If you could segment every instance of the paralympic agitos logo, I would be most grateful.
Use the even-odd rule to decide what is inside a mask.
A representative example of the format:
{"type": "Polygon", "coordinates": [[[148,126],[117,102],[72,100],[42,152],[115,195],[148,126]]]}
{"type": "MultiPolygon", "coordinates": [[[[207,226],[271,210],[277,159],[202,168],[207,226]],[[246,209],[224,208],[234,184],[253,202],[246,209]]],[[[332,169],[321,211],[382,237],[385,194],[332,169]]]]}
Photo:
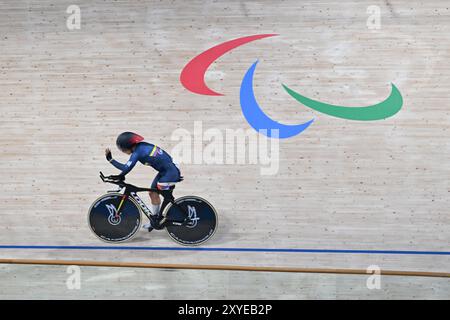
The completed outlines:
{"type": "MultiPolygon", "coordinates": [[[[381,120],[392,116],[398,112],[402,107],[403,101],[401,94],[394,84],[391,84],[391,94],[383,101],[374,105],[359,107],[348,107],[329,104],[308,98],[294,91],[282,83],[283,87],[288,94],[296,100],[306,106],[317,111],[334,117],[352,120],[362,121],[381,120]]],[[[248,123],[257,131],[263,133],[269,137],[288,138],[299,134],[306,129],[313,123],[314,119],[312,119],[307,122],[295,125],[291,125],[283,124],[273,120],[264,113],[258,104],[255,97],[253,89],[253,77],[258,61],[255,61],[247,71],[242,80],[240,91],[240,103],[243,114],[248,123]],[[272,133],[275,129],[279,136],[273,136],[272,133]]],[[[278,34],[261,34],[234,39],[215,46],[203,52],[192,59],[183,69],[180,76],[180,80],[183,86],[190,91],[198,94],[216,96],[223,95],[212,90],[205,84],[204,77],[205,73],[210,65],[217,59],[229,51],[244,44],[260,39],[275,36],[278,34]]]]}

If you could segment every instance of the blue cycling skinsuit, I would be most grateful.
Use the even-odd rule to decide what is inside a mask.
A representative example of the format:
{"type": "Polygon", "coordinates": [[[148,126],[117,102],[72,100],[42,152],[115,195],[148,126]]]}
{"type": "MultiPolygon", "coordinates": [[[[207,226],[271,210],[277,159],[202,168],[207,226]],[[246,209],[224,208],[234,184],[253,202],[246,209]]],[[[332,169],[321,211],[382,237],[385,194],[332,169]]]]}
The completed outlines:
{"type": "Polygon", "coordinates": [[[151,188],[157,188],[160,190],[168,190],[171,186],[180,181],[180,171],[177,166],[173,162],[172,157],[162,149],[155,145],[145,142],[139,142],[136,146],[128,162],[125,165],[113,159],[110,161],[113,166],[122,171],[120,174],[124,176],[131,171],[138,161],[145,165],[153,167],[158,173],[154,179],[151,188]]]}

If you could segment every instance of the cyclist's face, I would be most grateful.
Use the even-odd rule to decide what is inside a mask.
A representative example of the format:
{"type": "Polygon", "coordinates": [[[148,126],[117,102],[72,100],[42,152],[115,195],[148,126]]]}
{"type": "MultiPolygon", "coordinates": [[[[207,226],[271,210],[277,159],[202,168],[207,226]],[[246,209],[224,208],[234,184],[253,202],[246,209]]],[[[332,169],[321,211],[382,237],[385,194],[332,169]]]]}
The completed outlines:
{"type": "Polygon", "coordinates": [[[128,155],[131,155],[132,153],[132,151],[130,150],[123,149],[125,150],[121,149],[118,149],[120,150],[124,153],[128,155]]]}

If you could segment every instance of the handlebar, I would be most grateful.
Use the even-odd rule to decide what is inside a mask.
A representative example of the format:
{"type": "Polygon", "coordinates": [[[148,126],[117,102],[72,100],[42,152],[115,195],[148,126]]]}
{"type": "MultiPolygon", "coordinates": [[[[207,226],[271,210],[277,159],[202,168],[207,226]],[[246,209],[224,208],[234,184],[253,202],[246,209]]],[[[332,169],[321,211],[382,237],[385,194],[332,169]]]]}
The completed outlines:
{"type": "Polygon", "coordinates": [[[113,176],[105,176],[101,171],[100,174],[100,178],[101,178],[103,182],[108,183],[115,184],[122,188],[126,188],[131,189],[131,190],[136,192],[143,191],[151,191],[160,193],[160,190],[152,188],[142,188],[123,182],[125,181],[125,177],[124,176],[122,181],[122,179],[114,179],[113,176]]]}
{"type": "Polygon", "coordinates": [[[105,176],[101,171],[100,173],[100,178],[101,178],[103,182],[107,183],[111,183],[116,184],[121,183],[125,180],[121,180],[113,179],[112,176],[105,176]]]}
{"type": "Polygon", "coordinates": [[[123,181],[125,180],[121,180],[113,179],[112,176],[105,176],[101,171],[100,174],[100,178],[101,178],[103,182],[108,183],[116,184],[118,185],[127,184],[123,181]]]}

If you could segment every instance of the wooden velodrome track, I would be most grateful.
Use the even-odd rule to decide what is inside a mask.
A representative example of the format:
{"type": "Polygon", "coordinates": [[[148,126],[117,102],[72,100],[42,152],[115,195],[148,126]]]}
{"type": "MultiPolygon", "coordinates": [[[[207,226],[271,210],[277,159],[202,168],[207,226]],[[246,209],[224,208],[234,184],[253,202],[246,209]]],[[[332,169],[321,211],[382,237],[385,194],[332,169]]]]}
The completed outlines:
{"type": "MultiPolygon", "coordinates": [[[[450,259],[450,113],[449,108],[450,10],[446,1],[381,1],[381,29],[371,31],[366,25],[370,1],[290,1],[224,2],[188,1],[76,1],[81,9],[81,29],[69,31],[66,26],[67,8],[72,1],[4,1],[0,3],[0,138],[1,142],[0,165],[0,257],[4,263],[16,259],[137,263],[250,266],[267,268],[334,269],[364,270],[370,265],[378,265],[384,270],[427,272],[448,275],[450,259]],[[193,131],[195,121],[202,121],[204,129],[249,129],[239,105],[239,90],[243,75],[257,58],[259,62],[255,75],[255,96],[267,114],[281,123],[296,124],[316,117],[314,124],[300,135],[281,140],[279,173],[263,176],[258,164],[181,164],[185,180],[176,188],[176,195],[197,194],[209,199],[220,213],[220,226],[214,238],[198,250],[186,250],[171,241],[165,232],[140,233],[132,242],[113,246],[101,242],[91,234],[86,223],[86,213],[93,200],[110,188],[98,179],[98,171],[117,173],[104,159],[103,150],[110,146],[118,161],[127,161],[114,147],[115,136],[122,131],[135,131],[169,151],[177,144],[170,137],[177,127],[193,131]],[[389,95],[391,81],[400,89],[404,102],[402,110],[391,118],[379,121],[360,122],[335,118],[308,109],[288,96],[281,86],[281,82],[312,98],[338,105],[360,106],[378,103],[389,95]],[[180,71],[192,57],[215,45],[241,36],[277,32],[277,37],[256,41],[229,52],[213,63],[206,74],[206,83],[224,96],[203,96],[188,91],[179,83],[180,71]]],[[[132,184],[148,185],[156,173],[150,168],[138,165],[127,178],[132,184]]]]}

